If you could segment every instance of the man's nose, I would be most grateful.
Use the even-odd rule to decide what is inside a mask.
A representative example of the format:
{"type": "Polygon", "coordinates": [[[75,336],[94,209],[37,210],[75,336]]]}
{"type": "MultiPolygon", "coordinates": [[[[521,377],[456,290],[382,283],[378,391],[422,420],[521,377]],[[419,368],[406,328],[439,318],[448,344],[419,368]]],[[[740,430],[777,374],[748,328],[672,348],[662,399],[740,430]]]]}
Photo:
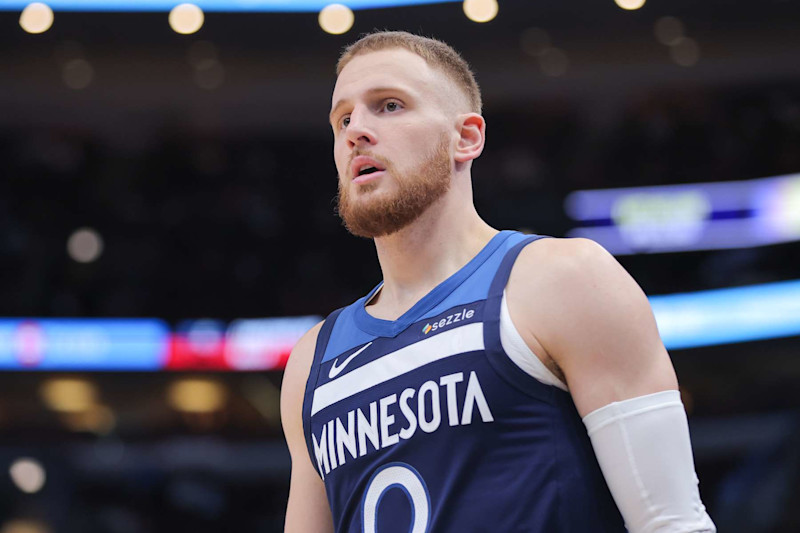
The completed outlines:
{"type": "Polygon", "coordinates": [[[375,132],[370,122],[369,114],[364,109],[354,109],[350,116],[350,120],[346,128],[346,132],[348,143],[351,147],[355,147],[363,145],[372,145],[376,143],[377,139],[375,132]]]}

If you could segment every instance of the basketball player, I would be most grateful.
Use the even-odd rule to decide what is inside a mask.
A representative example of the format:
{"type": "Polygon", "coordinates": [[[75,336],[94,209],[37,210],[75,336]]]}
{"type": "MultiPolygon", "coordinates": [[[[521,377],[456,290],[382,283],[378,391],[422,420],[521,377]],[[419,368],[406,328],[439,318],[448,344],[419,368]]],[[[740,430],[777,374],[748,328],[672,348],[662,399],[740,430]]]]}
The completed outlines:
{"type": "Polygon", "coordinates": [[[401,32],[381,32],[368,35],[346,49],[339,60],[330,116],[339,181],[339,212],[350,233],[374,239],[384,280],[365,297],[331,315],[302,338],[291,353],[282,388],[282,419],[293,462],[285,531],[292,533],[556,532],[712,532],[716,530],[700,500],[686,420],[673,369],[644,293],[610,255],[590,240],[543,238],[493,229],[478,216],[472,201],[471,165],[483,150],[486,132],[478,87],[466,62],[445,43],[401,32]]]}

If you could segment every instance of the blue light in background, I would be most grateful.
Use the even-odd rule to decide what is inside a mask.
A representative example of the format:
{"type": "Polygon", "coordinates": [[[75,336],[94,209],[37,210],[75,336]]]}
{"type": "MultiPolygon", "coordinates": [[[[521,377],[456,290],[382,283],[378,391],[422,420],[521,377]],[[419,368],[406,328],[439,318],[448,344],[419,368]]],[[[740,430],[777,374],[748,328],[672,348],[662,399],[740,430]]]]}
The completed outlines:
{"type": "Polygon", "coordinates": [[[153,371],[163,368],[169,347],[170,333],[167,323],[156,319],[2,319],[0,323],[0,369],[25,370],[70,370],[153,371]]]}
{"type": "Polygon", "coordinates": [[[800,335],[800,280],[690,293],[683,293],[650,297],[650,302],[656,318],[662,339],[667,349],[676,349],[715,345],[800,335]]]}
{"type": "MultiPolygon", "coordinates": [[[[327,0],[196,0],[189,2],[208,12],[315,12],[332,3],[342,3],[354,10],[455,2],[460,0],[345,0],[338,2],[327,0]]],[[[46,0],[44,2],[56,12],[62,11],[99,12],[107,11],[130,12],[167,12],[182,2],[177,0],[46,0]]],[[[21,11],[32,1],[28,0],[0,0],[0,11],[21,11]]]]}

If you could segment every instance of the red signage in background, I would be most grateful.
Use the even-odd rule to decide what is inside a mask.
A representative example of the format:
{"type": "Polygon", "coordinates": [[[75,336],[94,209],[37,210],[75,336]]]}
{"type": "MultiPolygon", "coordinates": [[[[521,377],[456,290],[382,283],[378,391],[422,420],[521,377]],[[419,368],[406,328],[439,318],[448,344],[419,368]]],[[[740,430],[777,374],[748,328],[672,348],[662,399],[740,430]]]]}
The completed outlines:
{"type": "Polygon", "coordinates": [[[228,330],[225,348],[225,355],[229,368],[236,370],[275,370],[284,368],[293,347],[303,334],[310,329],[319,321],[319,317],[312,316],[308,317],[279,318],[239,320],[232,322],[228,330]]]}
{"type": "Polygon", "coordinates": [[[172,336],[166,366],[167,370],[204,370],[215,371],[224,370],[247,371],[279,370],[284,369],[292,349],[301,336],[319,321],[319,316],[303,317],[251,319],[238,319],[227,325],[224,321],[208,319],[185,321],[179,324],[172,336]]]}
{"type": "Polygon", "coordinates": [[[223,321],[204,319],[198,320],[184,321],[178,325],[176,332],[172,334],[171,342],[166,368],[170,370],[231,370],[225,359],[225,332],[226,326],[223,321]]]}

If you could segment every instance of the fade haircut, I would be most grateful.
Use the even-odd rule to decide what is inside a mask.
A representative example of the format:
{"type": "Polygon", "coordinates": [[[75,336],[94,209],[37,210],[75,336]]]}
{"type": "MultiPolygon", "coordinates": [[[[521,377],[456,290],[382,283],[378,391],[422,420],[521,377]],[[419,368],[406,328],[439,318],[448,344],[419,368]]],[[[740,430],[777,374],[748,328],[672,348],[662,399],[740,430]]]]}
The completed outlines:
{"type": "Polygon", "coordinates": [[[447,44],[439,40],[420,36],[402,31],[381,31],[367,34],[344,49],[337,63],[336,72],[338,76],[349,62],[356,56],[372,52],[396,48],[405,49],[423,58],[429,65],[442,71],[455,83],[467,98],[471,111],[480,114],[482,110],[481,94],[473,73],[468,64],[458,52],[447,44]]]}

